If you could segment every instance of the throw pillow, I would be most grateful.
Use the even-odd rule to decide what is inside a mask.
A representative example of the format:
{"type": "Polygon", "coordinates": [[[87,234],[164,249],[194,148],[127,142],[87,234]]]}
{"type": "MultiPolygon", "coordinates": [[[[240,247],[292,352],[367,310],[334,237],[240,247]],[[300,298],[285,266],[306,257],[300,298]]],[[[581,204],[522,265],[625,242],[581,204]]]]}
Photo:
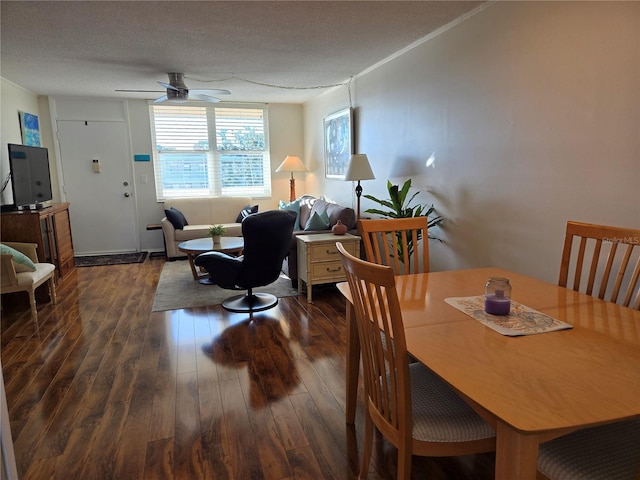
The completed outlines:
{"type": "Polygon", "coordinates": [[[237,217],[236,219],[236,223],[241,223],[244,219],[245,218],[251,214],[258,213],[258,205],[254,205],[253,207],[249,205],[246,205],[240,212],[237,217]]]}
{"type": "Polygon", "coordinates": [[[304,229],[305,231],[326,230],[330,228],[330,222],[329,217],[326,211],[320,213],[316,212],[310,217],[304,229]]]}
{"type": "Polygon", "coordinates": [[[28,257],[21,252],[1,243],[0,246],[0,253],[12,255],[16,272],[31,272],[36,271],[36,267],[33,261],[28,257]]]}
{"type": "Polygon", "coordinates": [[[298,230],[299,226],[300,202],[300,198],[291,202],[286,202],[279,200],[279,210],[288,210],[292,211],[296,213],[296,221],[294,225],[294,230],[298,230]]]}
{"type": "Polygon", "coordinates": [[[165,209],[165,214],[168,219],[175,229],[182,230],[188,223],[183,213],[179,210],[172,206],[169,210],[165,209]]]}

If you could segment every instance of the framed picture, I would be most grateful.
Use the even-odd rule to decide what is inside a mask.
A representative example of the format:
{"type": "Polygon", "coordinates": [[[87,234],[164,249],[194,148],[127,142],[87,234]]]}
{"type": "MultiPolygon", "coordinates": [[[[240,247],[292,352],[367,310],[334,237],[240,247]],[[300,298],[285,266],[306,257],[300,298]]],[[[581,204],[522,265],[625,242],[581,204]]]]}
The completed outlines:
{"type": "Polygon", "coordinates": [[[19,112],[20,125],[23,145],[30,146],[40,147],[40,137],[38,116],[36,115],[25,112],[19,112]]]}
{"type": "Polygon", "coordinates": [[[344,179],[353,149],[353,132],[351,108],[347,108],[325,117],[324,122],[324,146],[325,176],[329,178],[344,179]]]}

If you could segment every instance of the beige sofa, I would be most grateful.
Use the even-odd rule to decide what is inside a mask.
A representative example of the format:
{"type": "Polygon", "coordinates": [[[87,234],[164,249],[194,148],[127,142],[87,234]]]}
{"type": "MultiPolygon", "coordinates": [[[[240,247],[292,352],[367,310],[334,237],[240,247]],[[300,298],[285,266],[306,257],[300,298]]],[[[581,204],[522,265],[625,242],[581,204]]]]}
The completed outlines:
{"type": "Polygon", "coordinates": [[[169,199],[164,202],[164,209],[167,210],[173,207],[181,212],[185,217],[188,223],[183,229],[176,229],[166,216],[161,221],[165,242],[167,259],[187,256],[178,250],[178,245],[184,241],[207,236],[207,231],[210,226],[220,224],[224,225],[227,231],[225,236],[242,236],[241,225],[236,220],[242,209],[248,205],[252,205],[251,197],[210,197],[206,198],[191,198],[169,199]]]}

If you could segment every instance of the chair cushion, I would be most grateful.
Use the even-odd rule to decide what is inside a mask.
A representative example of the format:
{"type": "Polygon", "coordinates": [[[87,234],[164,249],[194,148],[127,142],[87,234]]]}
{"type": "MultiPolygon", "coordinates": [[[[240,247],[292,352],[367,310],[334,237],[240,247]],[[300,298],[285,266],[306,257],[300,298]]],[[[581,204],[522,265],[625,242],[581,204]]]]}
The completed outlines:
{"type": "Polygon", "coordinates": [[[169,208],[171,209],[165,209],[165,214],[168,219],[175,229],[180,230],[184,228],[184,226],[188,225],[188,222],[182,212],[174,207],[169,208]]]}
{"type": "Polygon", "coordinates": [[[35,271],[31,272],[31,271],[16,273],[17,281],[18,285],[29,285],[36,284],[43,279],[48,277],[51,273],[55,271],[55,265],[47,263],[38,263],[34,265],[35,271]]]}
{"type": "Polygon", "coordinates": [[[433,372],[420,363],[413,363],[409,365],[411,384],[413,418],[413,437],[419,440],[438,442],[471,441],[494,437],[494,431],[459,395],[433,372]]]}
{"type": "Polygon", "coordinates": [[[251,214],[257,213],[258,211],[259,206],[258,205],[254,205],[253,207],[249,205],[246,205],[240,212],[237,217],[236,219],[236,223],[240,223],[242,222],[244,218],[251,214]]]}
{"type": "Polygon", "coordinates": [[[640,468],[640,418],[627,421],[619,422],[580,430],[545,443],[540,445],[538,459],[538,470],[550,478],[572,480],[582,479],[599,480],[615,480],[636,479],[640,468]]]}
{"type": "Polygon", "coordinates": [[[4,244],[0,244],[0,253],[4,254],[8,254],[13,256],[14,265],[16,273],[25,272],[32,272],[36,271],[36,266],[33,261],[21,252],[4,244]]]}

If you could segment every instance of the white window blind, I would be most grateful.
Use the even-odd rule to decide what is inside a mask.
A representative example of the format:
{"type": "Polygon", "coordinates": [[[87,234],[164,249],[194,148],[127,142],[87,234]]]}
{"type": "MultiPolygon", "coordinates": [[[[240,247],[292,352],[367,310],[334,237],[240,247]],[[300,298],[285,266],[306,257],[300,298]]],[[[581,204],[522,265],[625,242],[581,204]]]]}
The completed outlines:
{"type": "Polygon", "coordinates": [[[225,107],[181,105],[150,105],[150,111],[154,152],[154,165],[157,197],[159,201],[169,198],[209,196],[233,196],[270,197],[271,191],[270,164],[266,107],[225,107]]]}

